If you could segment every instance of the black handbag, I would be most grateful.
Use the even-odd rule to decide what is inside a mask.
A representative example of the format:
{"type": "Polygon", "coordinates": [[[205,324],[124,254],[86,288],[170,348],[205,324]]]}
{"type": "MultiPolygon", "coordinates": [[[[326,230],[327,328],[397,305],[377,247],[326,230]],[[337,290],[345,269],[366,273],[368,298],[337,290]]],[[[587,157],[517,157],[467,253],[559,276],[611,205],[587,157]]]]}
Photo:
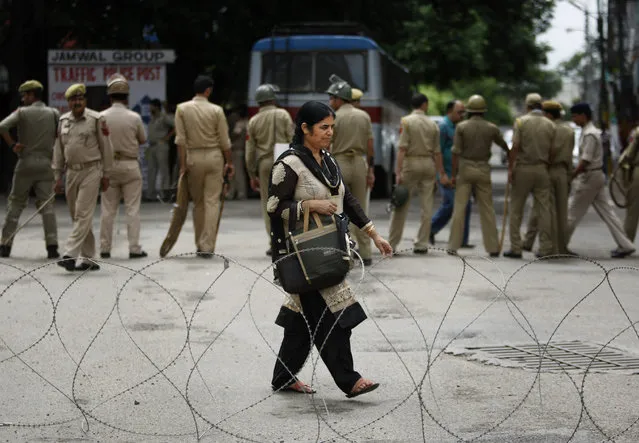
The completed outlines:
{"type": "Polygon", "coordinates": [[[312,217],[315,227],[310,227],[310,218],[309,211],[304,211],[304,218],[303,229],[293,230],[297,216],[292,210],[289,220],[289,231],[286,238],[287,255],[276,262],[276,267],[280,283],[286,292],[296,294],[316,291],[342,283],[351,268],[350,245],[348,235],[348,219],[345,215],[323,216],[313,212],[312,217]]]}

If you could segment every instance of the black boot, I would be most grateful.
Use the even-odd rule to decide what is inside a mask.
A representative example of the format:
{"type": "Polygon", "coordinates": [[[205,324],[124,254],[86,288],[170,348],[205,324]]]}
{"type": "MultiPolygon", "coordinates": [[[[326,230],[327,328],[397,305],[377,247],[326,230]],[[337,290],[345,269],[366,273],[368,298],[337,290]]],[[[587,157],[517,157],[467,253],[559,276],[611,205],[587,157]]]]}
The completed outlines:
{"type": "Polygon", "coordinates": [[[11,246],[7,245],[0,245],[0,257],[6,258],[10,256],[11,250],[11,246]]]}
{"type": "Polygon", "coordinates": [[[64,268],[68,271],[70,272],[75,270],[75,263],[76,259],[65,255],[62,260],[58,261],[57,265],[64,268]]]}
{"type": "Polygon", "coordinates": [[[48,259],[56,259],[60,257],[60,255],[58,251],[58,245],[47,245],[48,259]]]}

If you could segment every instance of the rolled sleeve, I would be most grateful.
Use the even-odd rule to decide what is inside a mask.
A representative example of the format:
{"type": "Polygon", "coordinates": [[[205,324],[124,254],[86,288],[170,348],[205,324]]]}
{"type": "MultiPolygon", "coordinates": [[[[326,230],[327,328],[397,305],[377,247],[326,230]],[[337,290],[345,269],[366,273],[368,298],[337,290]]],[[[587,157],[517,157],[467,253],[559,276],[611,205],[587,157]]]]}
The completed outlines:
{"type": "Polygon", "coordinates": [[[219,116],[218,121],[218,132],[220,139],[220,146],[223,151],[229,151],[231,148],[231,144],[229,135],[229,129],[227,120],[224,114],[223,110],[220,109],[218,116],[219,116]]]}
{"type": "Polygon", "coordinates": [[[434,125],[435,129],[433,132],[431,143],[432,143],[434,153],[441,153],[440,140],[440,130],[438,126],[434,125]]]}
{"type": "Polygon", "coordinates": [[[108,134],[109,130],[105,118],[101,115],[97,121],[98,127],[96,132],[98,141],[99,148],[102,154],[103,174],[104,177],[108,178],[112,169],[114,152],[110,138],[108,134]],[[106,128],[106,131],[103,129],[106,128]]]}
{"type": "Polygon", "coordinates": [[[408,128],[405,120],[402,120],[401,123],[400,127],[399,148],[407,148],[410,144],[410,138],[408,128]]]}
{"type": "Polygon", "coordinates": [[[594,135],[587,134],[583,140],[583,144],[582,153],[580,157],[583,160],[591,163],[594,159],[596,154],[597,146],[597,141],[594,135]]]}
{"type": "Polygon", "coordinates": [[[513,129],[513,135],[512,140],[513,146],[515,143],[519,144],[521,140],[520,125],[520,121],[521,120],[517,119],[514,124],[513,129]]]}
{"type": "Polygon", "coordinates": [[[10,131],[10,130],[18,125],[20,119],[20,115],[19,110],[16,110],[0,122],[0,133],[5,133],[10,131]]]}
{"type": "Polygon", "coordinates": [[[176,110],[175,118],[174,122],[175,126],[175,131],[176,135],[175,140],[175,144],[187,147],[187,136],[182,113],[181,108],[178,106],[176,110]]]}

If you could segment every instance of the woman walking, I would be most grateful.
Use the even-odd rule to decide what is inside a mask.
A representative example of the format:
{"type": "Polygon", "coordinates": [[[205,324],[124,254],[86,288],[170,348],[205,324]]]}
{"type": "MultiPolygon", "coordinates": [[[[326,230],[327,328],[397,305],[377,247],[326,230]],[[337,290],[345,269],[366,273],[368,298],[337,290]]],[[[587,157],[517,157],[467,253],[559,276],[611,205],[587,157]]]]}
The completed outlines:
{"type": "MultiPolygon", "coordinates": [[[[335,115],[331,108],[322,102],[312,101],[304,104],[297,113],[295,133],[291,149],[281,156],[274,165],[271,174],[267,206],[272,228],[273,262],[287,255],[285,230],[290,216],[296,217],[298,227],[302,226],[304,212],[328,215],[345,213],[354,224],[368,235],[383,255],[391,255],[392,249],[389,243],[379,235],[358,202],[344,185],[338,166],[327,150],[331,144],[335,115]]],[[[289,295],[276,320],[276,324],[284,328],[284,336],[275,365],[272,382],[273,389],[309,393],[315,392],[311,387],[296,378],[310,352],[311,342],[315,345],[338,387],[350,398],[376,389],[379,384],[365,378],[355,371],[350,345],[351,330],[367,318],[361,306],[355,299],[348,284],[344,281],[340,284],[318,291],[289,295]]]]}

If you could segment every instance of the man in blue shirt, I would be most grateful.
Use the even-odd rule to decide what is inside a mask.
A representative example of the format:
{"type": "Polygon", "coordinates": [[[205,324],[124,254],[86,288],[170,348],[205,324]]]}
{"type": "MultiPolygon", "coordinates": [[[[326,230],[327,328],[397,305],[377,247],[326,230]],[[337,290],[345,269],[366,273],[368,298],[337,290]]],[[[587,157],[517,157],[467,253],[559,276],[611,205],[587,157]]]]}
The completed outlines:
{"type": "MultiPolygon", "coordinates": [[[[447,103],[446,110],[447,114],[440,125],[440,145],[443,165],[446,173],[449,177],[452,177],[452,149],[456,124],[463,119],[465,111],[463,103],[458,100],[453,100],[447,103]]],[[[430,243],[434,245],[435,241],[434,236],[450,221],[453,212],[455,191],[454,188],[441,186],[442,198],[442,202],[440,207],[433,217],[431,223],[430,243]]],[[[469,226],[471,210],[471,201],[469,200],[467,205],[464,226],[464,234],[462,248],[472,248],[473,246],[468,243],[469,238],[469,226]]]]}

